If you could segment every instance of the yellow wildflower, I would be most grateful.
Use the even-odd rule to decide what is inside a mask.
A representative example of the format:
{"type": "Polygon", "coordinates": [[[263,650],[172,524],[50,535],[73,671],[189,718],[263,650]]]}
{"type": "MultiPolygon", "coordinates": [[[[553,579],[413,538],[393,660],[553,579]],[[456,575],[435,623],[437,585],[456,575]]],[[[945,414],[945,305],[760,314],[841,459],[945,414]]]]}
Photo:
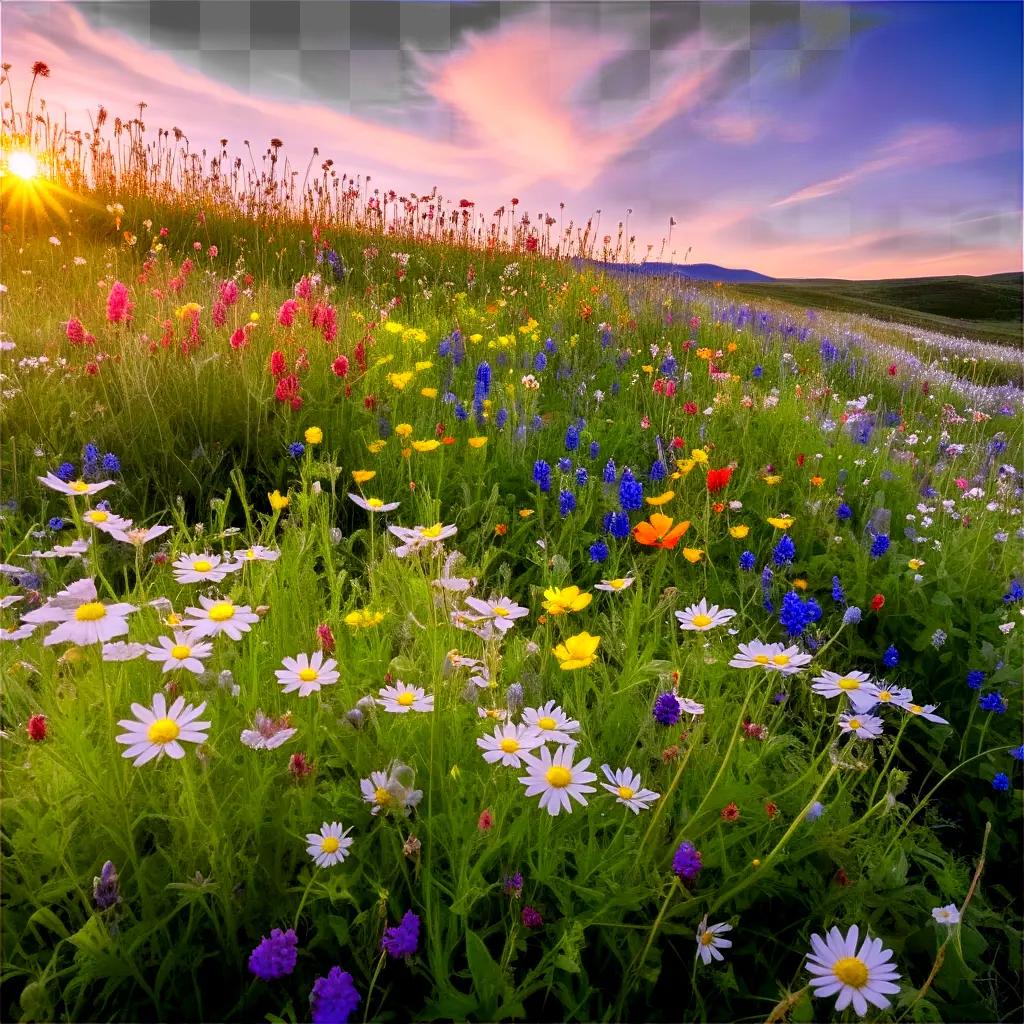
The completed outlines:
{"type": "Polygon", "coordinates": [[[319,445],[323,440],[323,432],[321,428],[314,426],[306,429],[304,433],[304,439],[307,444],[312,445],[319,445]]]}
{"type": "Polygon", "coordinates": [[[469,445],[473,448],[478,449],[486,445],[488,438],[485,436],[475,436],[467,439],[469,445]]]}
{"type": "Polygon", "coordinates": [[[366,470],[354,470],[350,472],[355,484],[361,484],[371,481],[376,475],[376,471],[366,470]]]}
{"type": "Polygon", "coordinates": [[[674,491],[669,490],[655,496],[645,498],[645,501],[648,505],[658,507],[664,505],[675,497],[674,491]]]}
{"type": "Polygon", "coordinates": [[[779,516],[767,517],[767,523],[778,529],[783,530],[787,530],[793,525],[795,521],[793,517],[787,514],[779,516]]]}
{"type": "Polygon", "coordinates": [[[705,550],[697,548],[684,548],[682,552],[685,559],[692,564],[699,562],[702,558],[705,550]]]}
{"type": "Polygon", "coordinates": [[[288,506],[290,499],[286,496],[282,496],[278,489],[268,493],[268,499],[272,510],[277,511],[282,510],[288,506]]]}
{"type": "Polygon", "coordinates": [[[553,616],[557,616],[582,610],[591,603],[593,597],[590,593],[581,591],[578,586],[571,586],[564,588],[549,588],[544,591],[545,600],[543,604],[544,609],[553,616]]]}
{"type": "Polygon", "coordinates": [[[440,447],[440,442],[435,439],[429,439],[425,440],[416,440],[412,442],[412,448],[421,453],[425,453],[433,451],[440,447]]]}
{"type": "Polygon", "coordinates": [[[553,652],[559,663],[560,670],[573,670],[588,667],[596,660],[596,651],[600,642],[600,637],[590,635],[586,631],[568,638],[561,644],[553,648],[553,652]]]}
{"type": "Polygon", "coordinates": [[[730,536],[735,539],[743,539],[749,534],[749,526],[743,524],[739,524],[729,528],[730,536]]]}

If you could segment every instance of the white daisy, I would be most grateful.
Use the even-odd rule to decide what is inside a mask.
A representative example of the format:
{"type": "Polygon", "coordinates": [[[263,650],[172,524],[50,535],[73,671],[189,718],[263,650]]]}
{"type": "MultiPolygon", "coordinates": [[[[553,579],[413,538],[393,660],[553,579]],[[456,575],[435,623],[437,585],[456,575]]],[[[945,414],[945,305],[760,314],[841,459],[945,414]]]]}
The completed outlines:
{"type": "Polygon", "coordinates": [[[700,958],[705,965],[709,964],[714,960],[721,961],[725,959],[719,949],[729,948],[733,945],[732,941],[723,937],[724,933],[732,931],[732,925],[725,923],[707,925],[707,915],[705,915],[696,932],[697,946],[696,956],[700,958]]]}
{"type": "Polygon", "coordinates": [[[937,724],[949,724],[947,720],[934,713],[937,705],[920,705],[910,702],[900,704],[909,714],[917,717],[921,717],[930,722],[937,724]]]}
{"type": "Polygon", "coordinates": [[[22,557],[34,559],[49,559],[83,557],[89,550],[92,540],[79,538],[74,540],[69,544],[56,544],[50,549],[43,551],[37,549],[22,557]]]}
{"type": "Polygon", "coordinates": [[[280,551],[260,545],[253,545],[251,547],[234,551],[232,556],[239,562],[243,562],[263,561],[272,562],[280,559],[280,551]]]}
{"type": "Polygon", "coordinates": [[[725,608],[721,608],[717,605],[708,606],[706,598],[702,598],[698,604],[692,605],[683,610],[674,612],[682,630],[689,631],[707,631],[723,625],[731,620],[737,614],[735,610],[725,608]]]}
{"type": "Polygon", "coordinates": [[[465,603],[470,610],[478,616],[477,621],[490,620],[498,631],[503,634],[514,627],[515,620],[529,615],[529,609],[519,605],[507,597],[501,596],[487,600],[471,597],[465,598],[465,603]]]}
{"type": "Polygon", "coordinates": [[[162,671],[167,672],[179,669],[184,669],[198,675],[205,671],[203,661],[212,654],[213,647],[212,643],[195,640],[190,634],[176,631],[173,638],[165,636],[158,637],[156,645],[146,645],[147,660],[162,663],[162,671]]]}
{"type": "Polygon", "coordinates": [[[329,867],[344,861],[353,843],[353,839],[347,838],[353,827],[345,830],[340,822],[323,823],[319,833],[306,834],[307,852],[314,860],[318,867],[329,867]]]}
{"type": "Polygon", "coordinates": [[[686,713],[697,717],[703,715],[705,711],[705,706],[691,699],[687,698],[677,697],[678,704],[681,710],[686,713]]]}
{"type": "Polygon", "coordinates": [[[516,725],[510,723],[496,727],[492,735],[478,738],[475,743],[484,751],[483,757],[486,762],[492,764],[498,762],[507,767],[520,768],[524,757],[527,752],[535,749],[543,743],[543,739],[535,732],[523,725],[516,725]]]}
{"type": "Polygon", "coordinates": [[[147,528],[133,527],[122,529],[113,529],[109,531],[113,538],[123,543],[127,543],[137,547],[141,546],[156,538],[165,534],[171,530],[172,526],[160,525],[155,525],[147,528]]]}
{"type": "Polygon", "coordinates": [[[641,810],[647,810],[652,802],[660,798],[660,794],[642,787],[641,777],[629,768],[618,769],[613,773],[608,764],[600,766],[602,771],[609,782],[600,785],[616,797],[616,802],[621,803],[636,814],[641,810]]]}
{"type": "Polygon", "coordinates": [[[103,532],[109,533],[130,529],[132,521],[105,510],[97,509],[86,509],[82,514],[83,520],[103,532]]]}
{"type": "Polygon", "coordinates": [[[168,710],[163,692],[153,694],[151,709],[134,702],[131,706],[136,719],[120,720],[118,724],[127,731],[116,737],[116,742],[128,746],[122,756],[134,759],[134,766],[140,766],[155,758],[159,759],[166,754],[173,759],[181,759],[185,752],[181,742],[201,743],[206,742],[210,721],[195,721],[207,707],[205,701],[198,706],[186,705],[184,697],[178,697],[168,710]]]}
{"type": "Polygon", "coordinates": [[[412,809],[416,807],[422,798],[422,791],[412,788],[413,776],[411,770],[402,765],[393,765],[388,772],[372,772],[370,778],[360,780],[361,792],[365,801],[372,805],[371,813],[376,815],[382,812],[397,811],[408,817],[412,809]]]}
{"type": "Polygon", "coordinates": [[[839,728],[844,733],[852,733],[860,739],[874,740],[882,734],[883,720],[879,717],[868,714],[854,713],[842,713],[839,718],[839,728]]]}
{"type": "Polygon", "coordinates": [[[35,624],[28,623],[13,627],[4,627],[0,626],[0,642],[7,641],[17,641],[30,637],[37,627],[35,624]]]}
{"type": "Polygon", "coordinates": [[[913,701],[912,691],[908,688],[891,686],[883,680],[868,684],[860,690],[851,692],[851,701],[855,711],[866,711],[878,704],[892,704],[904,708],[913,701]]]}
{"type": "Polygon", "coordinates": [[[10,607],[17,603],[21,602],[23,599],[23,595],[9,595],[0,598],[0,610],[10,607]]]}
{"type": "Polygon", "coordinates": [[[46,486],[61,493],[72,496],[89,495],[95,494],[114,484],[113,479],[94,483],[87,483],[80,479],[68,483],[62,480],[50,471],[43,477],[36,478],[46,486]]]}
{"type": "Polygon", "coordinates": [[[748,644],[739,644],[738,652],[729,662],[730,667],[741,668],[762,668],[769,671],[777,671],[785,675],[791,675],[801,671],[812,659],[812,655],[801,652],[797,646],[784,647],[781,643],[766,644],[756,639],[748,644]]]}
{"type": "Polygon", "coordinates": [[[373,513],[381,513],[393,511],[399,507],[400,502],[390,502],[386,503],[378,498],[363,498],[362,496],[352,493],[348,493],[348,497],[358,506],[366,511],[373,513]]]}
{"type": "Polygon", "coordinates": [[[97,591],[93,580],[87,578],[75,582],[40,608],[21,616],[23,622],[32,624],[52,622],[60,623],[44,640],[44,647],[67,641],[80,646],[105,642],[128,632],[127,616],[137,610],[136,606],[125,603],[104,604],[97,599],[97,591]]]}
{"type": "Polygon", "coordinates": [[[871,681],[870,675],[860,671],[852,671],[842,674],[830,671],[823,671],[820,676],[814,677],[811,689],[816,693],[827,698],[847,695],[852,703],[857,693],[864,690],[871,681]]]}
{"type": "Polygon", "coordinates": [[[562,744],[575,745],[576,741],[572,735],[580,729],[579,721],[569,719],[563,710],[552,700],[540,708],[525,708],[522,715],[523,722],[541,737],[542,741],[562,744]]]}
{"type": "Polygon", "coordinates": [[[457,527],[453,525],[443,525],[438,523],[428,527],[420,526],[409,528],[389,525],[388,530],[401,541],[400,545],[394,549],[394,554],[399,557],[404,557],[410,554],[418,552],[427,546],[437,544],[457,533],[457,527]]]}
{"type": "Polygon", "coordinates": [[[497,708],[491,708],[480,706],[477,707],[478,717],[482,719],[488,719],[500,722],[505,722],[509,717],[507,709],[497,708]]]}
{"type": "Polygon", "coordinates": [[[554,754],[545,746],[540,749],[540,756],[525,755],[527,775],[518,779],[526,788],[525,796],[530,797],[540,794],[540,806],[554,817],[562,810],[572,813],[572,798],[586,807],[587,801],[584,794],[595,792],[595,787],[587,784],[597,779],[596,774],[586,771],[591,758],[584,758],[577,764],[572,763],[576,746],[565,746],[558,748],[554,754]]]}
{"type": "Polygon", "coordinates": [[[403,714],[411,711],[424,712],[430,712],[434,710],[434,695],[427,695],[423,688],[410,686],[397,679],[395,684],[381,688],[376,703],[391,713],[403,714]]]}
{"type": "Polygon", "coordinates": [[[934,908],[931,913],[934,920],[939,923],[949,926],[953,926],[959,924],[960,920],[960,914],[956,905],[952,903],[945,906],[934,908]]]}
{"type": "Polygon", "coordinates": [[[838,996],[835,1008],[840,1013],[852,1004],[856,1013],[863,1017],[867,1012],[869,1003],[881,1009],[891,1006],[887,996],[899,992],[899,986],[894,983],[900,976],[891,963],[892,951],[883,948],[882,940],[867,938],[857,950],[859,933],[857,925],[852,925],[845,938],[836,926],[828,932],[825,939],[816,933],[811,936],[812,951],[808,956],[807,969],[812,976],[810,984],[814,996],[822,997],[838,996]]]}
{"type": "Polygon", "coordinates": [[[193,555],[184,555],[178,558],[173,564],[175,582],[181,583],[220,582],[230,573],[238,570],[241,566],[240,562],[228,562],[223,560],[221,556],[208,553],[193,555]]]}
{"type": "Polygon", "coordinates": [[[147,649],[144,644],[132,642],[117,641],[104,644],[101,651],[102,660],[106,662],[125,662],[133,660],[145,654],[147,649]]]}
{"type": "Polygon", "coordinates": [[[274,749],[282,745],[299,730],[290,726],[290,714],[287,713],[277,720],[265,715],[261,711],[257,711],[252,729],[243,730],[240,736],[241,742],[252,749],[274,749]]]}
{"type": "Polygon", "coordinates": [[[233,640],[239,640],[243,633],[249,632],[252,626],[259,618],[248,605],[235,605],[228,599],[211,599],[200,595],[199,600],[201,607],[190,607],[186,609],[183,624],[194,637],[200,638],[226,635],[233,640]]]}
{"type": "Polygon", "coordinates": [[[624,590],[633,584],[635,578],[627,577],[611,579],[611,580],[602,579],[600,583],[595,584],[595,589],[610,592],[618,592],[624,590]]]}
{"type": "Polygon", "coordinates": [[[310,655],[302,653],[293,658],[287,657],[283,659],[283,668],[274,672],[285,693],[298,691],[300,698],[319,691],[322,686],[335,684],[340,677],[335,658],[325,658],[323,652],[317,651],[310,655]]]}

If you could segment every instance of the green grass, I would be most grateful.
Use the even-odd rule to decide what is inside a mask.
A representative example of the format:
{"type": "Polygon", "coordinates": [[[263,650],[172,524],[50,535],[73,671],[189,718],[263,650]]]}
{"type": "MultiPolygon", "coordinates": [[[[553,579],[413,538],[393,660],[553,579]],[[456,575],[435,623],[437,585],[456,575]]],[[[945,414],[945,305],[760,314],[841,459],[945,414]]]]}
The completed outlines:
{"type": "MultiPolygon", "coordinates": [[[[0,649],[4,879],[3,1020],[308,1020],[310,986],[335,964],[352,974],[366,1019],[765,1020],[781,1002],[800,1020],[832,1018],[832,1000],[810,999],[803,963],[812,933],[857,924],[893,948],[902,988],[880,1020],[1013,1020],[1020,1005],[1020,765],[1008,754],[1020,731],[1021,646],[998,628],[1018,616],[1002,599],[1021,563],[1013,480],[997,469],[1022,457],[1020,415],[942,420],[943,401],[965,406],[957,392],[886,374],[887,355],[823,362],[817,345],[714,316],[744,289],[681,291],[657,281],[618,283],[524,254],[407,243],[356,231],[325,234],[349,273],[313,289],[337,314],[338,338],[326,342],[303,304],[291,329],[274,322],[302,275],[319,271],[308,224],[247,221],[199,204],[130,199],[118,226],[101,198],[68,201],[69,220],[18,224],[2,237],[4,362],[1,465],[0,560],[33,570],[2,624],[84,575],[96,579],[100,600],[135,604],[126,640],[150,643],[171,631],[165,598],[178,616],[213,592],[259,610],[260,620],[237,642],[218,637],[202,677],[41,641],[50,627],[0,649]],[[485,764],[477,740],[519,704],[557,703],[579,724],[577,757],[636,770],[661,799],[636,817],[601,788],[570,815],[549,816],[524,794],[519,770],[485,764]],[[93,442],[121,458],[116,486],[102,492],[116,513],[174,529],[142,550],[121,544],[82,522],[85,500],[56,494],[35,480],[93,442]],[[853,741],[838,729],[839,703],[812,692],[810,677],[825,669],[882,674],[951,721],[941,726],[887,707],[879,741],[853,741]],[[138,768],[122,757],[117,723],[166,684],[206,710],[208,740],[138,768]],[[728,667],[738,642],[786,640],[777,609],[789,591],[819,602],[811,669],[797,676],[728,667]],[[633,469],[647,497],[673,490],[665,504],[632,513],[630,525],[657,511],[691,523],[677,549],[657,551],[603,532],[620,487],[600,483],[608,460],[633,469]],[[451,621],[463,599],[434,585],[446,566],[484,597],[502,594],[530,611],[503,637],[482,638],[451,621]],[[283,693],[274,676],[284,658],[317,650],[322,624],[333,630],[341,679],[306,698],[283,693]],[[231,552],[259,542],[281,553],[212,585],[175,583],[170,565],[181,555],[231,552]],[[413,815],[372,814],[359,783],[398,761],[412,769],[423,796],[413,815]],[[300,960],[287,979],[257,982],[246,969],[250,950],[273,928],[296,927],[300,960]],[[333,868],[314,868],[304,836],[335,820],[354,828],[351,856],[333,868]],[[400,559],[385,526],[457,525],[445,549],[400,559]],[[390,714],[365,704],[390,677],[434,695],[433,713],[390,714]],[[381,958],[381,934],[409,909],[423,920],[419,952],[408,962],[381,958]],[[278,749],[250,750],[238,740],[258,711],[290,718],[298,734],[278,749]],[[694,960],[696,930],[704,916],[735,925],[725,963],[705,968],[694,960]],[[681,632],[673,613],[703,598],[738,612],[727,628],[681,632]],[[593,664],[562,672],[553,648],[583,630],[601,638],[593,664]],[[705,710],[666,727],[651,716],[656,697],[675,688],[705,710]],[[866,446],[841,425],[848,401],[867,394],[878,421],[866,446]],[[545,611],[545,589],[572,585],[593,595],[586,608],[560,617],[545,611]],[[983,711],[963,680],[975,668],[1010,702],[1005,715],[983,711]],[[24,558],[81,532],[94,542],[84,562],[24,558]],[[121,904],[97,910],[91,886],[106,859],[119,871],[121,904]],[[115,278],[131,286],[134,321],[108,325],[104,305],[115,278]],[[301,408],[275,400],[272,352],[299,376],[301,408]],[[704,869],[684,886],[671,870],[681,840],[700,848],[704,869]],[[767,519],[792,512],[793,564],[772,560],[781,534],[767,519]],[[864,532],[888,512],[891,550],[874,559],[864,532]],[[241,290],[221,327],[211,317],[221,283],[232,278],[241,290]],[[401,504],[392,514],[370,516],[347,498],[349,490],[401,504]],[[668,345],[678,363],[671,399],[653,389],[668,345]],[[478,421],[471,402],[482,361],[490,367],[489,403],[478,421]],[[964,910],[960,927],[939,930],[930,909],[952,901],[964,910]],[[94,346],[71,346],[64,327],[75,316],[97,337],[94,346]],[[482,688],[452,663],[455,650],[487,667],[482,688]],[[735,466],[725,492],[708,494],[705,469],[735,466]],[[385,614],[379,626],[356,630],[344,620],[361,609],[385,614]],[[674,479],[650,480],[659,437],[674,479]],[[286,448],[315,426],[324,438],[294,457],[286,448]],[[187,351],[191,303],[199,304],[198,344],[187,351]],[[967,898],[989,824],[983,881],[967,898]],[[552,467],[549,493],[534,483],[538,459],[552,467]],[[33,742],[26,723],[45,714],[47,738],[33,742]],[[943,430],[964,452],[935,458],[943,430]],[[230,347],[232,331],[255,321],[245,348],[230,347]],[[619,593],[595,590],[602,579],[633,578],[619,593]],[[465,359],[440,353],[458,329],[465,359]],[[566,431],[582,418],[578,450],[566,451],[566,431]],[[575,494],[576,510],[561,515],[559,490],[575,494]],[[544,916],[537,930],[523,923],[524,904],[544,916]],[[502,883],[515,871],[524,877],[518,899],[502,883]],[[1008,772],[1013,792],[993,790],[994,773],[1008,772]],[[756,573],[736,568],[744,549],[756,556],[756,573]],[[266,495],[277,488],[290,504],[274,512],[266,495]],[[846,604],[863,609],[860,623],[843,623],[846,604]],[[341,353],[351,362],[344,379],[330,369],[341,353]],[[901,653],[896,669],[881,663],[890,644],[901,653]],[[766,612],[760,569],[772,566],[766,612]],[[391,253],[410,253],[404,276],[391,253]],[[298,752],[314,771],[295,773],[298,752]]],[[[892,347],[905,336],[866,324],[864,334],[892,347]]],[[[984,361],[972,368],[976,384],[999,383],[984,361]]]]}

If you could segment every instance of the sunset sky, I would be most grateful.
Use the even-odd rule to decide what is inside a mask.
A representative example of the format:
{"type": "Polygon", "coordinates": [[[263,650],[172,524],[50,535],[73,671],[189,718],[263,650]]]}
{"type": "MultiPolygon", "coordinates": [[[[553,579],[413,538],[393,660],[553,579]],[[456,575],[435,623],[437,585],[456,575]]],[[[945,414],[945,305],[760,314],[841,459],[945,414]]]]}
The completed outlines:
{"type": "Polygon", "coordinates": [[[982,274],[1021,269],[1021,5],[1014,3],[832,3],[518,2],[275,0],[115,0],[85,3],[4,0],[0,13],[0,49],[11,68],[16,100],[23,98],[33,60],[47,61],[52,76],[37,87],[52,114],[67,112],[70,126],[86,128],[97,105],[128,118],[145,99],[148,128],[179,126],[196,149],[227,136],[232,151],[248,138],[257,152],[279,135],[293,164],[304,167],[314,146],[349,174],[371,174],[379,187],[473,199],[488,213],[515,195],[528,211],[559,211],[579,222],[601,209],[602,234],[627,215],[642,258],[649,243],[657,259],[670,217],[676,218],[671,247],[677,261],[712,262],[787,277],[867,277],[982,274]]]}

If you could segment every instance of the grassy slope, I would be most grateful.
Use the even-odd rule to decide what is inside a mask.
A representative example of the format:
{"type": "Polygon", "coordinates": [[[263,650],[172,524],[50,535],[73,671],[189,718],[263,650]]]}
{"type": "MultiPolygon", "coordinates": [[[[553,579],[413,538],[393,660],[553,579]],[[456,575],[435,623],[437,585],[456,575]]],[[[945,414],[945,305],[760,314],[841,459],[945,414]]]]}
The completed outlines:
{"type": "Polygon", "coordinates": [[[909,323],[928,329],[1000,343],[1020,344],[1022,316],[1022,274],[1010,273],[979,277],[946,277],[860,281],[819,279],[763,284],[732,285],[730,289],[750,298],[757,299],[769,295],[788,302],[909,323]]]}

